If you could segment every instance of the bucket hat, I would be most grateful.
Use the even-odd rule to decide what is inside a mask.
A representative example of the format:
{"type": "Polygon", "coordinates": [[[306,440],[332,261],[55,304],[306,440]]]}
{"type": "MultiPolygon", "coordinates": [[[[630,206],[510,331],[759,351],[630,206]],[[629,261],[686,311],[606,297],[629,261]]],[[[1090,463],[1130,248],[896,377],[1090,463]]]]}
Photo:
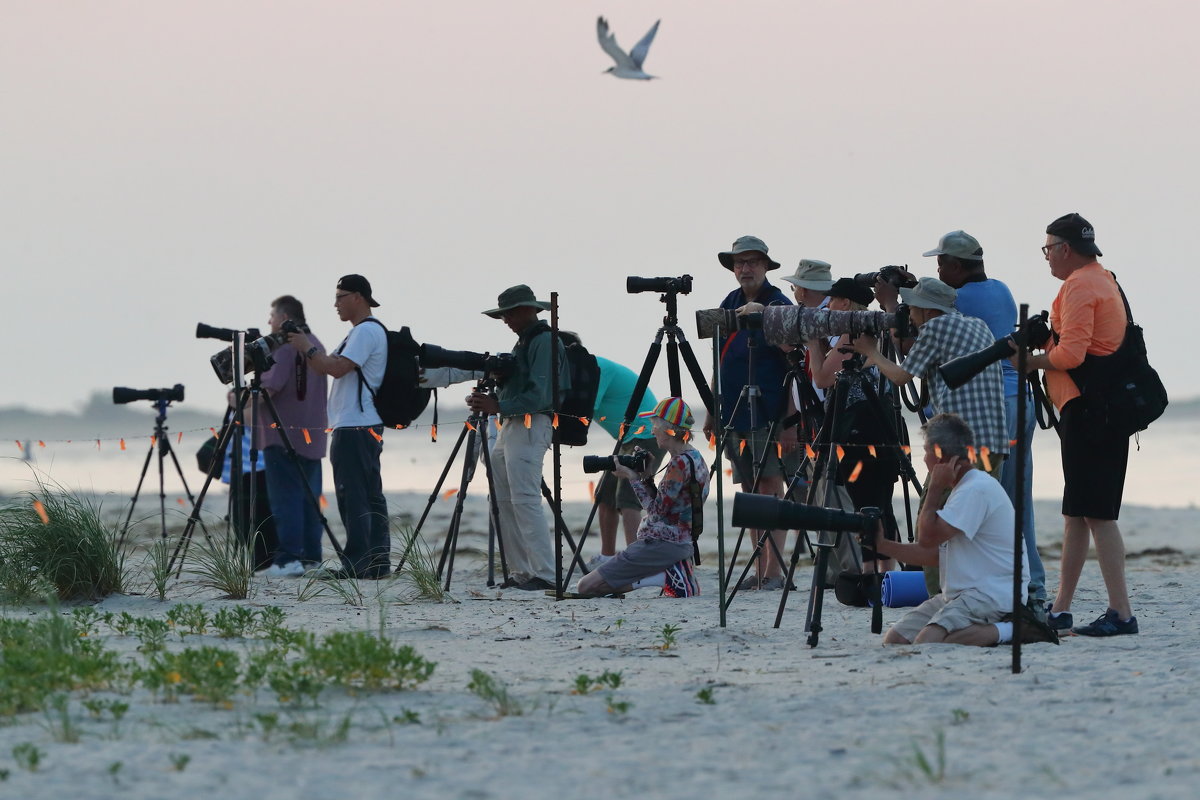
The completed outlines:
{"type": "Polygon", "coordinates": [[[812,259],[802,259],[793,274],[782,279],[798,287],[821,292],[826,292],[833,287],[834,283],[832,276],[830,263],[812,259]]]}
{"type": "Polygon", "coordinates": [[[497,302],[497,307],[481,312],[493,318],[500,318],[504,312],[523,306],[527,306],[542,310],[550,310],[550,303],[537,300],[532,289],[526,285],[522,284],[507,289],[500,293],[497,302]]]}
{"type": "Polygon", "coordinates": [[[956,290],[940,280],[932,277],[921,277],[916,286],[911,288],[901,287],[899,292],[903,302],[915,307],[938,310],[948,313],[955,313],[956,290]]]}
{"type": "Polygon", "coordinates": [[[733,270],[733,257],[744,252],[758,252],[768,257],[769,265],[767,271],[779,268],[780,264],[770,259],[768,255],[768,247],[760,238],[747,235],[738,238],[733,244],[731,250],[718,253],[718,260],[728,270],[733,270]]]}

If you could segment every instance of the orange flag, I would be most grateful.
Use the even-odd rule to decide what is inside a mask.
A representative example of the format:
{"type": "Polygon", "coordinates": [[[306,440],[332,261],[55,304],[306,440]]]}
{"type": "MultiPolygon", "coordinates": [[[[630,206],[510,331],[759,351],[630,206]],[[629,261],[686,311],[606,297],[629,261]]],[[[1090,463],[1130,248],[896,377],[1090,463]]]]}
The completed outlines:
{"type": "Polygon", "coordinates": [[[836,452],[837,460],[840,461],[844,459],[845,453],[844,448],[840,445],[836,445],[836,452]]]}
{"type": "Polygon", "coordinates": [[[458,490],[454,488],[446,490],[442,493],[441,499],[446,500],[456,495],[458,490]]]}
{"type": "Polygon", "coordinates": [[[863,462],[860,460],[853,469],[847,480],[852,483],[857,481],[863,468],[863,462]]]}
{"type": "Polygon", "coordinates": [[[32,504],[34,510],[44,524],[49,524],[49,517],[43,504],[39,500],[34,500],[32,504]]]}
{"type": "Polygon", "coordinates": [[[559,426],[559,417],[557,413],[554,413],[552,417],[552,428],[557,430],[559,426]]]}
{"type": "Polygon", "coordinates": [[[303,427],[302,433],[304,440],[306,444],[312,444],[312,441],[309,429],[303,427]]]}
{"type": "Polygon", "coordinates": [[[382,442],[382,437],[379,433],[375,432],[373,428],[367,428],[373,437],[377,441],[382,442]]]}
{"type": "Polygon", "coordinates": [[[531,414],[527,413],[524,416],[524,424],[527,429],[531,429],[531,414]]]}
{"type": "Polygon", "coordinates": [[[980,452],[981,459],[985,470],[989,472],[992,470],[990,459],[990,450],[986,447],[981,447],[980,452]]]}
{"type": "Polygon", "coordinates": [[[869,454],[873,457],[877,457],[876,449],[874,445],[868,445],[868,450],[869,454]]]}
{"type": "Polygon", "coordinates": [[[807,458],[808,458],[814,461],[816,460],[817,456],[815,452],[809,443],[805,443],[805,451],[807,458]]]}
{"type": "Polygon", "coordinates": [[[122,437],[119,441],[119,447],[121,451],[125,451],[126,449],[126,445],[125,441],[122,437]]]}

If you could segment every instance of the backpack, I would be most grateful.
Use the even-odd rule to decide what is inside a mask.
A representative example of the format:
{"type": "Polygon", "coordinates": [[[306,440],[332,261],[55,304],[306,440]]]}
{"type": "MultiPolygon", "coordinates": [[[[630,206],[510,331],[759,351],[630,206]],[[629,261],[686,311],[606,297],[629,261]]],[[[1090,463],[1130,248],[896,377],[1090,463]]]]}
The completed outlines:
{"type": "Polygon", "coordinates": [[[1168,404],[1167,393],[1156,371],[1149,365],[1142,327],[1134,323],[1127,297],[1117,283],[1127,315],[1127,328],[1120,347],[1113,353],[1105,356],[1087,355],[1081,366],[1068,371],[1078,388],[1085,402],[1088,415],[1096,415],[1108,427],[1123,436],[1130,436],[1145,429],[1163,414],[1168,404]]]}
{"type": "MultiPolygon", "coordinates": [[[[419,386],[420,373],[417,357],[419,347],[407,326],[397,331],[390,331],[377,319],[370,317],[365,321],[374,322],[384,329],[387,341],[387,355],[384,377],[377,391],[366,384],[384,426],[392,428],[405,427],[411,424],[427,407],[432,390],[419,386]]],[[[361,385],[366,383],[361,368],[355,367],[361,385]]]]}
{"type": "Polygon", "coordinates": [[[554,431],[553,441],[558,445],[577,446],[586,444],[589,426],[579,418],[586,418],[590,421],[593,414],[600,381],[600,368],[596,360],[574,335],[560,331],[559,337],[563,344],[570,377],[570,386],[563,394],[563,399],[558,409],[559,415],[558,427],[554,431]]]}

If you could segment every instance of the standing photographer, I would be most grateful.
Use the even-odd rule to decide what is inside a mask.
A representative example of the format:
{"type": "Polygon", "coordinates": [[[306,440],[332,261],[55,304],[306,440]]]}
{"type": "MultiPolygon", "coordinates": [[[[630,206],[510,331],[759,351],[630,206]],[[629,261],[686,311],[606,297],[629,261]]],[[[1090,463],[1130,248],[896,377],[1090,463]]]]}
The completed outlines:
{"type": "MultiPolygon", "coordinates": [[[[963,315],[982,319],[995,338],[1000,339],[1010,335],[1017,324],[1017,306],[1009,289],[1004,283],[987,275],[982,247],[977,239],[964,231],[958,230],[943,234],[936,248],[924,253],[924,257],[937,257],[938,278],[956,290],[955,306],[963,315]]],[[[1018,491],[1022,492],[1024,500],[1023,536],[1030,563],[1029,599],[1040,609],[1045,605],[1045,570],[1036,546],[1032,494],[1033,472],[1032,438],[1037,426],[1032,394],[1026,394],[1026,425],[1021,434],[1029,445],[1025,452],[1025,483],[1021,488],[1016,485],[1017,464],[1015,458],[1005,458],[999,479],[1015,505],[1018,491]]],[[[1018,436],[1017,424],[1019,377],[1016,368],[1006,360],[1001,362],[1004,382],[1005,412],[1008,440],[1015,441],[1018,436]]]]}
{"type": "Polygon", "coordinates": [[[1095,243],[1094,227],[1077,212],[1057,218],[1046,229],[1046,240],[1042,250],[1053,276],[1063,282],[1049,315],[1053,334],[1045,353],[1029,357],[1027,368],[1044,370],[1047,392],[1060,414],[1059,427],[1064,483],[1062,511],[1065,520],[1059,588],[1047,622],[1055,629],[1071,628],[1073,620],[1069,611],[1089,547],[1089,538],[1095,542],[1098,560],[1108,595],[1108,609],[1095,622],[1073,629],[1075,633],[1090,636],[1138,634],[1137,619],[1133,616],[1125,576],[1125,550],[1118,522],[1128,458],[1128,437],[1113,432],[1100,416],[1090,414],[1073,376],[1088,367],[1092,357],[1116,353],[1124,338],[1129,317],[1114,277],[1095,259],[1102,254],[1095,243]]]}
{"type": "Polygon", "coordinates": [[[370,284],[364,276],[351,274],[340,278],[336,287],[335,308],[340,319],[352,324],[352,329],[332,355],[328,355],[305,333],[290,333],[288,342],[304,355],[313,371],[334,378],[328,402],[329,425],[333,430],[330,453],[340,517],[346,530],[346,544],[342,555],[343,569],[330,572],[329,577],[380,579],[390,574],[390,541],[388,512],[381,481],[382,421],[375,407],[374,394],[382,383],[386,367],[388,347],[385,329],[371,314],[371,309],[380,305],[373,298],[370,284]]]}
{"type": "MultiPolygon", "coordinates": [[[[273,351],[274,365],[260,376],[262,389],[270,395],[280,423],[296,453],[295,463],[286,451],[282,432],[273,430],[265,408],[258,409],[257,447],[263,452],[270,505],[278,534],[278,544],[273,563],[264,573],[269,577],[298,577],[322,561],[322,525],[319,512],[305,487],[306,483],[313,499],[320,497],[322,490],[322,460],[326,454],[327,436],[327,377],[315,370],[301,352],[288,342],[273,351]]],[[[291,295],[283,295],[272,302],[268,323],[273,334],[280,333],[286,320],[295,323],[315,347],[321,348],[321,343],[308,329],[302,303],[291,295]]]]}
{"type": "MultiPolygon", "coordinates": [[[[794,452],[797,444],[795,428],[781,430],[776,423],[776,440],[768,440],[772,425],[784,417],[787,405],[783,381],[790,368],[784,351],[767,343],[762,330],[734,330],[724,335],[720,342],[720,386],[713,389],[720,392],[721,426],[726,429],[725,452],[733,470],[733,477],[745,491],[778,497],[783,493],[785,477],[797,472],[799,461],[794,452]],[[755,461],[765,451],[766,455],[756,487],[755,482],[755,461]]],[[[735,241],[732,250],[718,253],[720,264],[733,273],[739,288],[727,295],[720,305],[721,309],[738,309],[751,302],[767,306],[791,304],[780,290],[766,281],[766,272],[779,268],[779,264],[769,258],[767,245],[758,237],[744,236],[735,241]]],[[[782,555],[787,531],[775,531],[770,534],[775,546],[764,546],[756,563],[756,575],[747,578],[738,589],[783,589],[783,567],[776,555],[776,547],[782,555]]],[[[703,428],[706,438],[713,435],[716,421],[707,417],[703,428]]],[[[757,542],[762,531],[752,531],[757,542]]]]}
{"type": "MultiPolygon", "coordinates": [[[[552,393],[552,338],[550,326],[536,317],[540,311],[549,309],[549,303],[537,300],[532,289],[523,284],[506,289],[499,295],[497,307],[482,312],[495,319],[501,319],[519,338],[512,351],[513,371],[499,378],[497,395],[474,392],[466,398],[473,413],[499,414],[503,423],[491,457],[502,541],[511,576],[501,587],[535,592],[555,588],[556,573],[552,538],[542,506],[542,469],[544,457],[552,442],[552,417],[556,403],[552,393]]],[[[565,353],[561,345],[557,348],[559,402],[570,385],[570,374],[565,353]]]]}
{"type": "Polygon", "coordinates": [[[709,472],[703,457],[689,443],[693,419],[690,409],[680,397],[662,399],[652,411],[638,415],[653,420],[652,430],[656,442],[668,455],[669,461],[657,489],[650,483],[651,467],[642,475],[623,465],[614,457],[614,473],[629,482],[647,513],[639,528],[637,540],[613,558],[579,580],[578,593],[593,596],[620,593],[647,586],[663,586],[666,594],[673,597],[692,596],[700,593],[690,564],[694,552],[693,531],[699,514],[702,522],[703,504],[708,492],[709,472]]]}

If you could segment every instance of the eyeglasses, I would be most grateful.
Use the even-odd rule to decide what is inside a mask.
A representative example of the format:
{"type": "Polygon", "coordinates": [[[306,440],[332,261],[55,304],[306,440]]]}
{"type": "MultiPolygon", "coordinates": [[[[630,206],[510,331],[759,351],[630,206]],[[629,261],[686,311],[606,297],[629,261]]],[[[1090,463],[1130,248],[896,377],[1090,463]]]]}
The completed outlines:
{"type": "Polygon", "coordinates": [[[335,304],[339,302],[344,298],[355,293],[351,292],[345,292],[347,293],[335,294],[335,304]]]}
{"type": "Polygon", "coordinates": [[[1048,257],[1051,250],[1057,246],[1067,244],[1064,240],[1047,245],[1041,247],[1044,257],[1048,257]]]}
{"type": "Polygon", "coordinates": [[[765,262],[768,260],[759,256],[754,258],[744,259],[734,259],[732,262],[734,269],[745,267],[753,267],[765,262]]]}

